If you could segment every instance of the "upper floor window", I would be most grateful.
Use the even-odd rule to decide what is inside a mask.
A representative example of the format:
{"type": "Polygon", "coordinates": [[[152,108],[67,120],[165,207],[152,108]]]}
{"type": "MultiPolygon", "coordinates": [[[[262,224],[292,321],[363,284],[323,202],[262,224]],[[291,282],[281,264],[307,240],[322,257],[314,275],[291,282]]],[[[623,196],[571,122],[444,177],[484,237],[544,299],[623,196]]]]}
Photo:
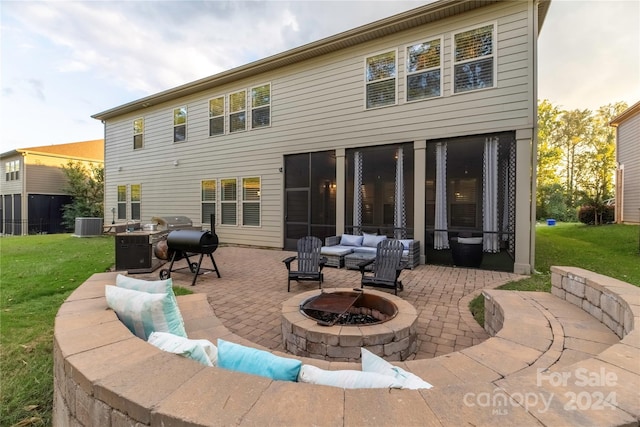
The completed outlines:
{"type": "Polygon", "coordinates": [[[490,24],[455,34],[454,35],[454,93],[458,93],[480,89],[494,87],[495,63],[495,50],[494,46],[495,40],[495,24],[490,24]]]}
{"type": "Polygon", "coordinates": [[[139,118],[133,121],[133,149],[139,149],[143,147],[144,122],[144,118],[139,118]]]}
{"type": "MultiPolygon", "coordinates": [[[[212,222],[211,217],[213,215],[215,215],[216,209],[216,180],[202,180],[201,183],[201,221],[204,225],[207,221],[212,222]]],[[[210,224],[212,229],[214,228],[214,224],[210,224]]]]}
{"type": "Polygon", "coordinates": [[[271,97],[270,84],[264,84],[264,85],[253,87],[251,90],[251,127],[252,129],[270,126],[270,111],[271,97]]]}
{"type": "Polygon", "coordinates": [[[229,95],[229,108],[230,112],[229,117],[229,132],[231,133],[246,130],[246,90],[241,90],[243,91],[236,92],[229,95]]]}
{"type": "Polygon", "coordinates": [[[226,225],[237,225],[237,181],[234,177],[230,179],[221,179],[221,192],[220,196],[221,208],[221,224],[226,225]]]}
{"type": "Polygon", "coordinates": [[[141,184],[131,184],[131,220],[141,220],[141,184]]]}
{"type": "Polygon", "coordinates": [[[182,106],[173,110],[174,125],[173,128],[173,142],[182,142],[186,140],[186,132],[187,114],[187,110],[186,106],[182,106]]]}
{"type": "Polygon", "coordinates": [[[6,181],[8,181],[19,180],[20,160],[14,160],[5,163],[5,177],[6,181]]]}
{"type": "Polygon", "coordinates": [[[225,101],[224,96],[222,96],[209,100],[209,136],[223,135],[225,130],[224,126],[225,112],[225,101]]]}
{"type": "Polygon", "coordinates": [[[393,50],[365,58],[366,108],[372,108],[396,104],[396,99],[397,86],[396,77],[397,70],[396,63],[396,51],[393,50]]]}
{"type": "Polygon", "coordinates": [[[409,46],[408,45],[406,54],[407,62],[407,70],[406,101],[412,101],[441,96],[442,79],[441,64],[441,47],[442,43],[440,38],[430,40],[409,46]]]}
{"type": "Polygon", "coordinates": [[[243,193],[242,198],[242,218],[243,220],[242,225],[247,226],[260,226],[260,202],[261,198],[260,181],[260,177],[250,177],[248,178],[242,178],[243,193]]]}

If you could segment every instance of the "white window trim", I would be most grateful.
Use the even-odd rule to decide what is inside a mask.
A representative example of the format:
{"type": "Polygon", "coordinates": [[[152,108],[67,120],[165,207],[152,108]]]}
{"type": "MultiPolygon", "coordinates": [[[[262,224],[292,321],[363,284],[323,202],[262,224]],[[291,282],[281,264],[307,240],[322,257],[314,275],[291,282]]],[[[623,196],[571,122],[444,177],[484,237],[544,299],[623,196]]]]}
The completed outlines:
{"type": "Polygon", "coordinates": [[[489,90],[498,88],[497,73],[498,56],[497,53],[497,30],[498,26],[497,21],[490,21],[478,25],[470,26],[451,33],[451,72],[450,76],[451,80],[451,86],[450,91],[452,96],[466,94],[485,90],[489,90]],[[460,92],[456,92],[455,81],[455,66],[469,62],[477,61],[480,58],[475,58],[457,62],[455,60],[455,36],[461,33],[483,27],[493,25],[492,40],[492,54],[481,58],[492,58],[493,62],[493,68],[492,73],[493,85],[490,87],[476,89],[460,92]]]}
{"type": "Polygon", "coordinates": [[[121,220],[126,220],[128,217],[128,213],[129,209],[128,204],[128,200],[130,191],[129,190],[129,186],[125,184],[116,184],[116,219],[121,220]],[[124,186],[125,190],[125,197],[122,202],[119,198],[119,188],[124,186]],[[124,217],[120,217],[119,205],[124,204],[125,209],[124,210],[124,217]]]}
{"type": "Polygon", "coordinates": [[[438,35],[437,36],[429,37],[421,40],[406,44],[404,48],[404,69],[403,67],[404,75],[404,102],[409,103],[420,102],[435,99],[442,98],[444,94],[444,35],[438,35]],[[434,67],[411,72],[408,71],[407,63],[408,59],[407,52],[408,48],[417,44],[421,44],[433,40],[440,40],[440,64],[438,67],[434,67]],[[440,69],[440,95],[431,97],[412,100],[408,100],[408,77],[415,74],[419,74],[432,71],[440,69]]]}
{"type": "Polygon", "coordinates": [[[253,228],[262,228],[262,182],[263,184],[262,176],[258,175],[252,175],[240,177],[239,181],[242,183],[242,196],[239,201],[241,205],[240,213],[241,225],[242,227],[253,228]],[[258,201],[252,200],[244,200],[244,184],[243,179],[258,178],[260,181],[259,189],[258,190],[260,199],[258,201]],[[259,206],[259,225],[244,225],[244,207],[245,203],[257,203],[259,206]]]}
{"type": "Polygon", "coordinates": [[[184,143],[188,141],[188,131],[187,127],[189,119],[188,116],[189,116],[188,109],[187,105],[182,105],[172,109],[172,120],[173,124],[172,129],[172,140],[174,144],[184,143]],[[185,108],[185,123],[176,125],[175,122],[175,110],[185,108]],[[185,126],[185,136],[184,140],[180,141],[175,141],[175,128],[179,126],[185,126]]]}
{"type": "Polygon", "coordinates": [[[144,149],[145,145],[144,135],[145,127],[145,121],[144,117],[139,117],[134,119],[132,123],[133,131],[133,141],[134,145],[133,150],[140,150],[144,149]],[[135,122],[138,120],[142,120],[142,132],[136,133],[135,130],[135,122]],[[142,139],[142,143],[140,147],[138,148],[135,147],[135,138],[137,135],[141,135],[142,139]]]}
{"type": "Polygon", "coordinates": [[[208,118],[208,136],[212,138],[222,136],[227,134],[227,119],[226,115],[227,109],[227,96],[223,94],[224,95],[215,96],[207,100],[208,118]],[[222,98],[223,102],[223,106],[224,110],[222,115],[212,117],[210,107],[210,101],[220,98],[222,98]],[[223,132],[219,134],[211,135],[211,127],[210,120],[213,118],[218,118],[222,116],[223,124],[223,132]]]}
{"type": "Polygon", "coordinates": [[[377,109],[390,107],[398,104],[398,90],[399,70],[398,63],[399,57],[397,48],[393,48],[391,49],[387,49],[368,54],[363,58],[363,86],[364,92],[363,109],[366,111],[376,110],[377,109]],[[395,56],[395,65],[396,75],[392,78],[395,79],[395,98],[394,103],[382,106],[372,107],[367,107],[367,86],[372,83],[386,80],[390,80],[391,78],[382,79],[369,82],[367,80],[367,58],[390,52],[394,52],[395,56]]]}
{"type": "Polygon", "coordinates": [[[250,114],[247,115],[250,130],[257,130],[271,127],[272,119],[272,86],[271,82],[265,82],[263,83],[254,85],[249,88],[247,92],[249,102],[250,106],[249,105],[250,114]],[[257,107],[253,107],[253,98],[251,93],[253,89],[265,85],[269,85],[269,104],[257,107]],[[269,107],[269,124],[265,126],[253,127],[253,112],[254,110],[267,107],[269,107]]]}
{"type": "Polygon", "coordinates": [[[233,134],[242,132],[246,132],[249,128],[248,124],[250,120],[247,107],[249,103],[249,93],[247,89],[243,88],[231,92],[227,95],[228,107],[227,117],[228,127],[228,134],[233,134]],[[244,110],[231,111],[232,107],[231,100],[231,96],[240,92],[244,92],[244,97],[245,101],[244,106],[244,110]],[[244,111],[245,117],[244,129],[238,130],[233,131],[231,127],[231,116],[239,113],[244,111]]]}
{"type": "Polygon", "coordinates": [[[206,178],[200,180],[200,196],[201,210],[200,208],[201,224],[209,222],[210,218],[202,218],[202,204],[214,204],[214,208],[215,224],[211,224],[212,228],[220,222],[218,212],[218,206],[219,200],[218,195],[219,187],[219,179],[215,178],[206,178]],[[214,181],[215,191],[215,197],[213,201],[208,200],[206,201],[202,199],[202,186],[204,181],[214,181]]]}
{"type": "Polygon", "coordinates": [[[219,192],[216,197],[219,203],[219,211],[220,215],[218,220],[218,215],[216,215],[216,222],[218,222],[220,226],[225,227],[239,227],[241,220],[240,222],[241,217],[239,215],[238,208],[238,204],[239,200],[238,195],[239,190],[238,185],[238,181],[239,181],[237,177],[227,177],[225,178],[221,178],[217,180],[217,191],[219,188],[219,192]],[[235,180],[236,184],[236,195],[235,200],[231,201],[226,201],[222,199],[222,182],[227,180],[235,180]],[[236,217],[235,215],[236,220],[235,224],[224,224],[222,216],[222,208],[223,204],[235,204],[236,217]]]}

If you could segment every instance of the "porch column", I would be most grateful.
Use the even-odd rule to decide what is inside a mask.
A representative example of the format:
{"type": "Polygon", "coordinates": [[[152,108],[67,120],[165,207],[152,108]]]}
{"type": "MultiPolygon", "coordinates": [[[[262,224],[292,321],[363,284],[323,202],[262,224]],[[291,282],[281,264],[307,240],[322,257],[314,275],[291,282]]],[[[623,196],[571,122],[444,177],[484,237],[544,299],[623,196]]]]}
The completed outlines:
{"type": "Polygon", "coordinates": [[[336,154],[336,234],[340,235],[344,234],[345,228],[345,221],[346,213],[345,209],[346,191],[346,153],[344,148],[340,149],[336,149],[335,156],[336,154]]]}
{"type": "Polygon", "coordinates": [[[535,198],[532,193],[533,167],[533,129],[521,129],[516,131],[516,186],[515,209],[515,238],[516,244],[514,266],[514,273],[530,275],[534,268],[533,262],[535,238],[535,216],[532,217],[535,206],[535,198]]]}
{"type": "Polygon", "coordinates": [[[414,232],[413,236],[414,240],[420,241],[420,264],[426,263],[425,250],[425,213],[426,197],[425,193],[426,173],[426,140],[422,140],[413,142],[414,150],[414,232]]]}

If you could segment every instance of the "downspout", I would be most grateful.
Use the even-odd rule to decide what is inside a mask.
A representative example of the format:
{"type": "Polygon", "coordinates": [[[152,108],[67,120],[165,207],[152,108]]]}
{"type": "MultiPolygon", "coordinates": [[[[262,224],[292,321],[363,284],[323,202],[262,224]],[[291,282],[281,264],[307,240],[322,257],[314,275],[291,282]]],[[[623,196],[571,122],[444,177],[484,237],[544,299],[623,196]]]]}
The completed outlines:
{"type": "MultiPolygon", "coordinates": [[[[22,157],[22,161],[20,166],[21,170],[22,182],[21,184],[22,188],[21,192],[22,196],[21,205],[21,219],[22,223],[21,230],[21,235],[28,235],[29,223],[28,198],[26,181],[27,182],[26,173],[27,175],[26,160],[27,152],[21,153],[22,157]]],[[[15,212],[14,214],[14,221],[15,219],[15,212]]]]}

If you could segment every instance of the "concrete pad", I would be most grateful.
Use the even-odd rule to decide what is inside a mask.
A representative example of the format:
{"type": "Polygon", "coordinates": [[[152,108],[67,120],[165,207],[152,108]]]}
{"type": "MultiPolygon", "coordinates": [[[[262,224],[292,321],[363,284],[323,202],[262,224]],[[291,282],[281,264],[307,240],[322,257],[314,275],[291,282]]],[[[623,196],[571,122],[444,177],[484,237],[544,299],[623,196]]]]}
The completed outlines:
{"type": "Polygon", "coordinates": [[[450,354],[438,357],[435,359],[444,367],[458,378],[460,382],[466,383],[485,382],[492,382],[503,377],[501,374],[495,370],[488,367],[484,364],[460,352],[456,352],[450,354]]]}
{"type": "Polygon", "coordinates": [[[441,424],[445,426],[508,426],[533,426],[540,427],[540,423],[520,405],[510,401],[504,390],[487,383],[477,383],[470,387],[466,384],[422,391],[425,400],[441,424]]]}
{"type": "Polygon", "coordinates": [[[262,396],[272,382],[267,378],[230,371],[218,368],[205,368],[194,376],[178,385],[172,393],[161,400],[157,405],[152,414],[151,424],[157,426],[222,426],[239,425],[244,417],[262,396]]]}
{"type": "Polygon", "coordinates": [[[326,426],[343,426],[345,399],[345,390],[336,387],[314,386],[309,384],[283,381],[273,381],[243,418],[239,425],[244,426],[301,426],[305,425],[326,426]]]}
{"type": "Polygon", "coordinates": [[[527,367],[535,362],[543,353],[539,351],[498,337],[493,337],[488,340],[478,345],[462,350],[461,353],[473,359],[504,376],[511,374],[527,367]]]}
{"type": "Polygon", "coordinates": [[[418,391],[393,389],[369,389],[351,390],[344,390],[344,426],[388,426],[392,427],[401,426],[438,426],[442,425],[418,391]]]}
{"type": "MultiPolygon", "coordinates": [[[[110,375],[105,377],[94,385],[94,396],[114,408],[126,414],[140,423],[149,424],[151,420],[151,408],[154,408],[168,396],[175,392],[180,386],[190,381],[204,370],[218,368],[208,368],[192,360],[164,352],[159,352],[158,354],[122,368],[110,375]],[[162,366],[162,370],[158,371],[157,366],[162,366]]],[[[236,383],[240,381],[239,377],[235,379],[236,383]]],[[[194,395],[188,396],[193,399],[194,395]]]]}

